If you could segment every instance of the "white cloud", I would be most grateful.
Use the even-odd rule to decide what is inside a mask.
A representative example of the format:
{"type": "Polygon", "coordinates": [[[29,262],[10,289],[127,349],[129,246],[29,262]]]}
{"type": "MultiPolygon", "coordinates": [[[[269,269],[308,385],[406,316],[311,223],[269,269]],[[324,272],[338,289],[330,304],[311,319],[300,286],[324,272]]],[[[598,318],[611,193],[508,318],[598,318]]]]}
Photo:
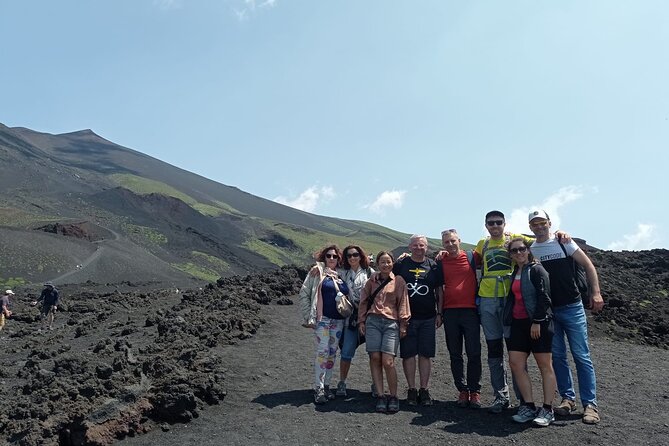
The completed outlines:
{"type": "Polygon", "coordinates": [[[528,218],[529,212],[537,209],[546,211],[550,217],[553,230],[559,229],[561,221],[559,211],[563,206],[579,199],[589,192],[596,193],[598,189],[572,185],[564,187],[548,197],[540,203],[526,207],[520,207],[513,210],[509,216],[508,214],[506,220],[507,222],[506,229],[515,233],[529,233],[528,218]]]}
{"type": "Polygon", "coordinates": [[[657,246],[657,240],[655,237],[656,225],[650,224],[638,223],[637,228],[637,232],[632,234],[623,235],[622,240],[610,243],[608,249],[616,251],[625,250],[640,250],[651,249],[657,246]]]}
{"type": "Polygon", "coordinates": [[[179,9],[183,6],[182,1],[183,0],[153,0],[153,5],[163,10],[168,10],[179,9]]]}
{"type": "Polygon", "coordinates": [[[281,196],[276,197],[273,201],[301,210],[308,212],[313,212],[319,204],[327,203],[337,196],[334,190],[331,186],[311,186],[300,194],[297,198],[291,200],[287,197],[281,196]]]}
{"type": "Polygon", "coordinates": [[[238,21],[242,22],[248,19],[259,10],[272,8],[277,5],[277,0],[266,0],[262,1],[252,0],[237,0],[236,3],[240,6],[234,6],[231,8],[235,15],[238,21]]]}
{"type": "Polygon", "coordinates": [[[403,205],[406,192],[405,190],[392,190],[388,191],[385,191],[378,195],[374,202],[368,205],[365,205],[364,208],[367,208],[371,211],[378,214],[384,214],[387,208],[400,209],[403,205]]]}

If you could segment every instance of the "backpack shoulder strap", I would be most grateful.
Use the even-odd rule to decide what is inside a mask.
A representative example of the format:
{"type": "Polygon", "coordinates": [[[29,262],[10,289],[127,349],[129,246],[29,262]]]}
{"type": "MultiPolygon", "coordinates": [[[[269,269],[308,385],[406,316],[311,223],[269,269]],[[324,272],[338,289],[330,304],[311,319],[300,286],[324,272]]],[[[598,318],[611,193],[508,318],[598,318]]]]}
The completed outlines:
{"type": "Polygon", "coordinates": [[[476,266],[475,262],[474,255],[473,251],[469,250],[465,251],[467,258],[468,261],[472,270],[475,274],[476,272],[476,266]]]}

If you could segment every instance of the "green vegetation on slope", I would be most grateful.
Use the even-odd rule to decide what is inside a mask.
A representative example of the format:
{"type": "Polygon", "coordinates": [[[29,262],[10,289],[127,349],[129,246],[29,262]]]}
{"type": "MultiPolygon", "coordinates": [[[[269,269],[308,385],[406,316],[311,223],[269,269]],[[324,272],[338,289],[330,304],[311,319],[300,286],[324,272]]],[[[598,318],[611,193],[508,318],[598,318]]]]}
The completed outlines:
{"type": "Polygon", "coordinates": [[[181,263],[172,263],[171,266],[194,277],[210,282],[215,282],[218,278],[222,276],[224,272],[230,269],[229,264],[225,261],[217,257],[198,251],[192,251],[191,254],[192,261],[181,263]]]}
{"type": "Polygon", "coordinates": [[[130,190],[139,195],[144,195],[154,193],[156,193],[176,198],[192,206],[198,202],[186,194],[181,192],[173,187],[161,182],[134,175],[130,174],[112,174],[110,176],[116,183],[125,188],[130,190]]]}
{"type": "Polygon", "coordinates": [[[157,245],[167,244],[168,240],[166,236],[153,228],[144,226],[127,223],[123,223],[121,226],[127,235],[132,239],[136,241],[157,245]]]}

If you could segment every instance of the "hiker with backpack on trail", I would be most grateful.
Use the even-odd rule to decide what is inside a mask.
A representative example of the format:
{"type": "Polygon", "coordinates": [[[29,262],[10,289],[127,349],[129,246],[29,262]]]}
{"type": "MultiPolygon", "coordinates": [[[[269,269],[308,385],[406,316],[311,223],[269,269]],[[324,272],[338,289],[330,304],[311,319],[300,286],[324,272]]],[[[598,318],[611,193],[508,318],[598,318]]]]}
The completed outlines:
{"type": "Polygon", "coordinates": [[[52,282],[50,280],[44,284],[44,288],[41,293],[39,298],[31,304],[34,306],[40,303],[42,303],[40,312],[43,328],[46,323],[49,330],[53,329],[53,324],[59,301],[60,298],[59,293],[52,282]]]}
{"type": "Polygon", "coordinates": [[[547,213],[541,209],[530,213],[528,217],[529,225],[537,240],[531,246],[532,253],[549,273],[554,322],[554,335],[552,345],[552,360],[557,382],[558,391],[562,399],[561,403],[555,408],[555,413],[564,416],[576,410],[575,394],[571,370],[567,358],[565,335],[577,370],[580,397],[584,410],[582,421],[587,424],[598,424],[600,417],[596,399],[596,378],[588,344],[587,323],[582,294],[591,298],[593,312],[600,312],[604,304],[600,290],[597,272],[592,262],[573,240],[560,246],[556,236],[551,233],[551,222],[547,213]],[[584,268],[587,281],[587,289],[579,289],[577,278],[578,268],[584,268]]]}
{"type": "Polygon", "coordinates": [[[14,292],[10,289],[5,291],[4,295],[0,297],[0,332],[4,328],[6,319],[10,317],[12,313],[9,308],[10,304],[10,297],[14,297],[14,292]]]}
{"type": "Polygon", "coordinates": [[[438,304],[442,317],[447,347],[450,357],[450,366],[455,385],[459,393],[456,405],[460,407],[470,407],[476,409],[481,408],[481,399],[480,395],[482,370],[480,334],[480,321],[476,304],[477,283],[475,258],[473,251],[465,251],[460,248],[460,237],[455,229],[447,229],[441,233],[443,249],[449,254],[441,256],[437,263],[438,267],[442,269],[444,278],[443,295],[438,304]],[[465,376],[463,356],[463,340],[467,358],[467,371],[465,376]]]}

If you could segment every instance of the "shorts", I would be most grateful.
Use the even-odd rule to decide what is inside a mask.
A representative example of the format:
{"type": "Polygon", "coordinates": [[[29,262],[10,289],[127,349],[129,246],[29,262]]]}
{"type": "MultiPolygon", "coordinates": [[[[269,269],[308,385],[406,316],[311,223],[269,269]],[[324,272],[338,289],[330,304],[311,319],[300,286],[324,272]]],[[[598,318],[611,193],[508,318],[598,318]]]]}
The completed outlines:
{"type": "Polygon", "coordinates": [[[399,325],[398,321],[388,319],[378,315],[370,314],[366,320],[365,334],[366,350],[369,353],[380,352],[396,356],[399,346],[400,341],[399,330],[399,325]]]}
{"type": "Polygon", "coordinates": [[[359,333],[357,329],[352,329],[345,323],[342,333],[342,338],[340,343],[341,359],[345,361],[351,362],[359,345],[359,333]]]}
{"type": "Polygon", "coordinates": [[[46,317],[50,312],[53,306],[52,304],[46,304],[46,303],[42,305],[41,311],[41,315],[44,317],[46,317]]]}
{"type": "Polygon", "coordinates": [[[529,318],[527,319],[513,319],[510,329],[510,337],[507,343],[507,349],[510,351],[518,351],[528,353],[552,353],[552,341],[554,333],[553,322],[552,320],[540,322],[541,330],[541,334],[538,340],[532,339],[530,333],[532,322],[529,318]]]}
{"type": "Polygon", "coordinates": [[[417,355],[430,358],[435,357],[436,349],[436,336],[435,317],[430,317],[432,318],[419,320],[410,319],[408,325],[407,334],[404,338],[400,340],[400,357],[404,359],[415,357],[417,355]]]}

